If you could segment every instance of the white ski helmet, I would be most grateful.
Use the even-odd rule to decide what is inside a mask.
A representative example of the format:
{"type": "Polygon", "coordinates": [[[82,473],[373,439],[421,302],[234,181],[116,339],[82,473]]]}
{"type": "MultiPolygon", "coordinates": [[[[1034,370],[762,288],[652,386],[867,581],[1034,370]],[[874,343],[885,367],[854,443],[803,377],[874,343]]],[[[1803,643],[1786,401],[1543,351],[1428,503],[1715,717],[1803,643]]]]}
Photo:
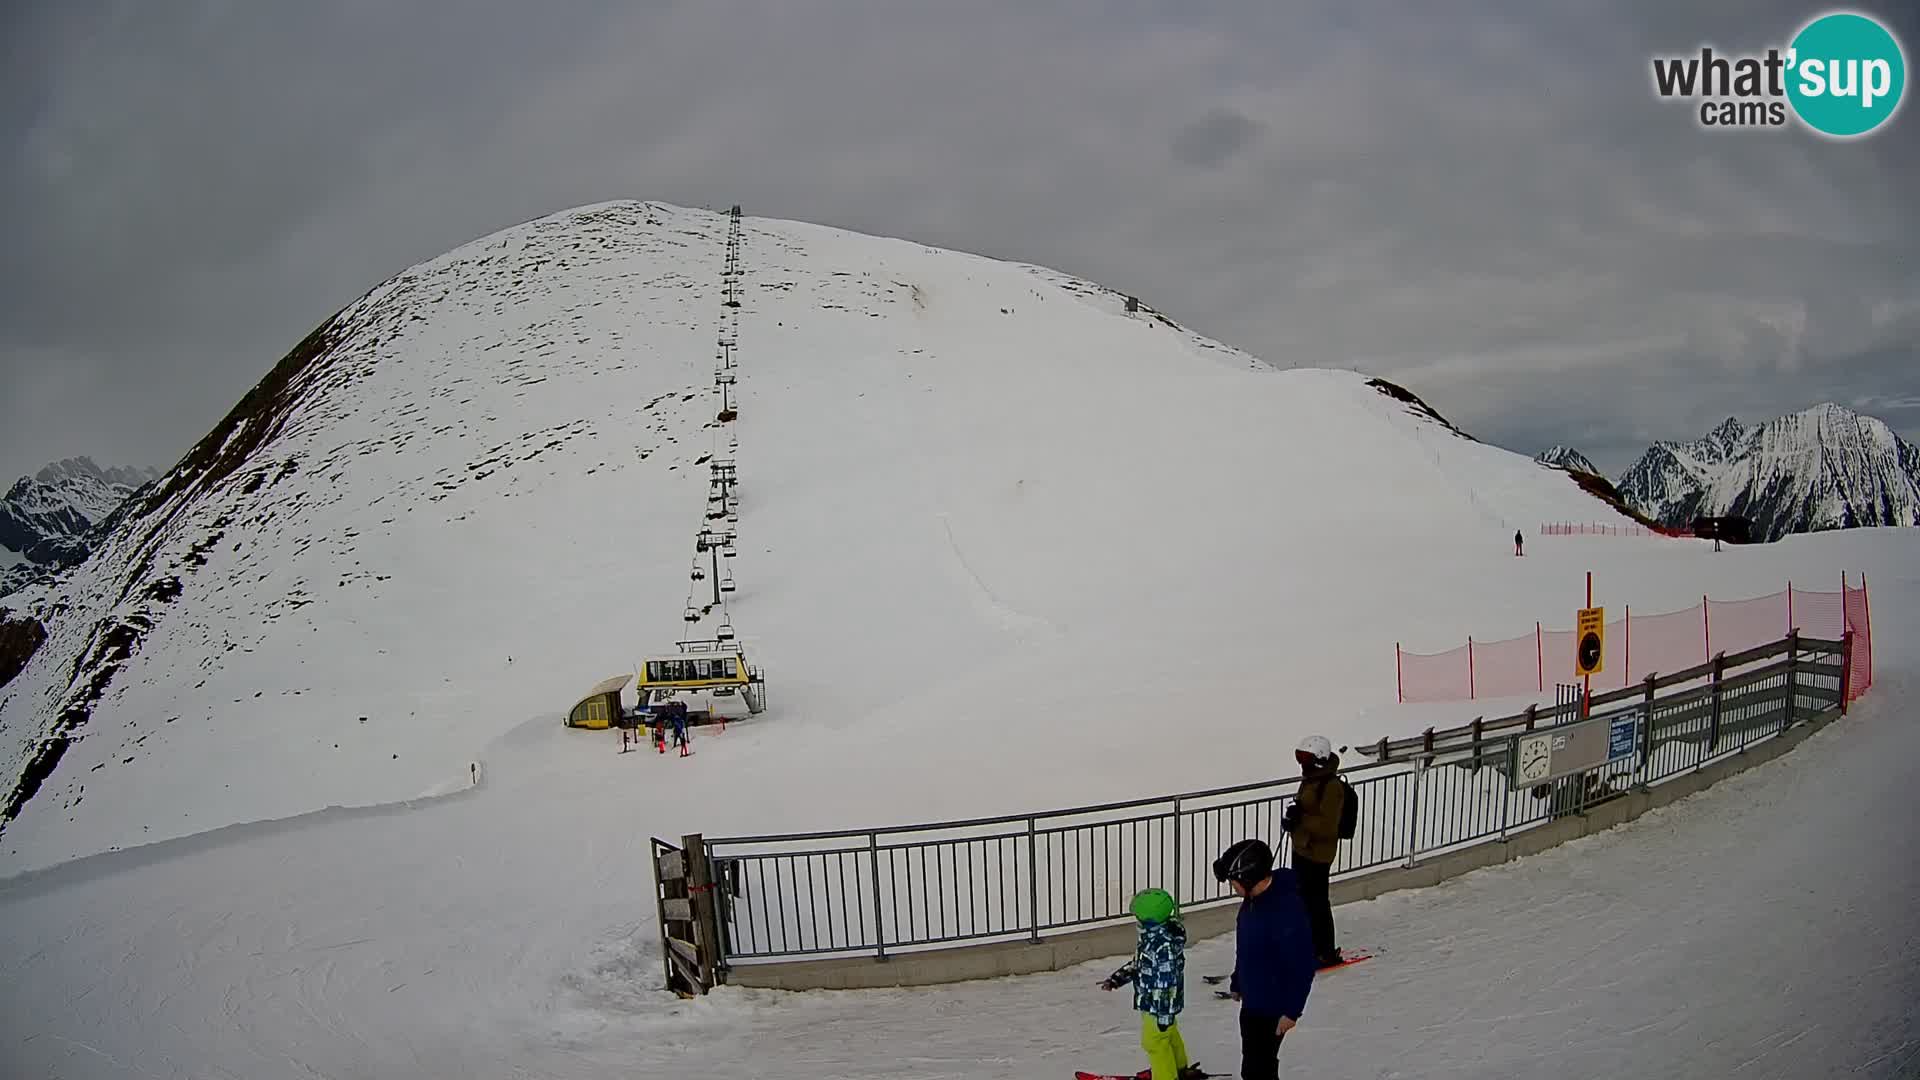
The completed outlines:
{"type": "Polygon", "coordinates": [[[1311,756],[1319,761],[1327,761],[1333,757],[1334,752],[1329,740],[1323,735],[1311,735],[1302,739],[1296,748],[1297,753],[1303,753],[1311,756]]]}

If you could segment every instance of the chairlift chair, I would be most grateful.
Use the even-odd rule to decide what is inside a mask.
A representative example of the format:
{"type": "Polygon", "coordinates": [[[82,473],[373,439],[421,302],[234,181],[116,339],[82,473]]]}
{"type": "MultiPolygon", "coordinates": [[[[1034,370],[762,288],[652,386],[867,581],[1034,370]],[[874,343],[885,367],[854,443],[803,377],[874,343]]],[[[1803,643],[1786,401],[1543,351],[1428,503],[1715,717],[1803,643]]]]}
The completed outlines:
{"type": "Polygon", "coordinates": [[[720,591],[723,593],[732,593],[736,591],[736,584],[730,572],[720,581],[720,591]]]}

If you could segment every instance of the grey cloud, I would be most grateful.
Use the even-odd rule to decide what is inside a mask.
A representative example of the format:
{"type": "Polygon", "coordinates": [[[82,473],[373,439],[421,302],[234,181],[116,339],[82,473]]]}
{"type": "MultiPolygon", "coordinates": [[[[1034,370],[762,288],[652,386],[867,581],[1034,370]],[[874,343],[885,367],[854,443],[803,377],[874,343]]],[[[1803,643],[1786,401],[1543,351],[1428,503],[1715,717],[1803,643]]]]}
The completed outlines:
{"type": "Polygon", "coordinates": [[[1279,363],[1370,369],[1404,381],[1471,431],[1526,452],[1567,440],[1593,452],[1697,434],[1730,412],[1754,419],[1832,400],[1912,400],[1920,213],[1908,192],[1920,162],[1910,107],[1887,135],[1842,146],[1792,134],[1705,135],[1681,106],[1652,99],[1646,70],[1652,52],[1764,46],[1806,17],[1796,5],[1739,3],[1413,7],[1015,3],[928,6],[712,0],[696,4],[514,4],[165,5],[74,3],[27,9],[6,40],[0,118],[9,157],[0,184],[11,239],[0,290],[0,476],[74,454],[167,465],[293,343],[334,308],[407,265],[514,222],[579,203],[630,196],[809,220],[1058,267],[1141,296],[1179,320],[1279,363]]]}
{"type": "Polygon", "coordinates": [[[1177,161],[1200,168],[1214,168],[1227,161],[1249,144],[1260,131],[1260,126],[1240,112],[1217,106],[1201,118],[1181,127],[1170,141],[1170,151],[1177,161]]]}

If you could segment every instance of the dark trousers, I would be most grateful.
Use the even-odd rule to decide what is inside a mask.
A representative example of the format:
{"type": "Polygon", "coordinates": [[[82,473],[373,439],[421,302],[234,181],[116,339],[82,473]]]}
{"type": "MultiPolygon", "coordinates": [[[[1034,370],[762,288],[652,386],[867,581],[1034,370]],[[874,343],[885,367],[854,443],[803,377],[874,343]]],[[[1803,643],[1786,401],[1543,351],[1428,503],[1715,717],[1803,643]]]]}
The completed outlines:
{"type": "Polygon", "coordinates": [[[1315,862],[1296,853],[1291,860],[1310,923],[1316,958],[1324,959],[1330,955],[1336,946],[1334,925],[1329,896],[1329,883],[1331,864],[1315,862]]]}
{"type": "Polygon", "coordinates": [[[1278,1056],[1283,1037],[1276,1033],[1280,1017],[1259,1015],[1242,1008],[1239,1019],[1242,1053],[1241,1080],[1278,1080],[1278,1056]]]}

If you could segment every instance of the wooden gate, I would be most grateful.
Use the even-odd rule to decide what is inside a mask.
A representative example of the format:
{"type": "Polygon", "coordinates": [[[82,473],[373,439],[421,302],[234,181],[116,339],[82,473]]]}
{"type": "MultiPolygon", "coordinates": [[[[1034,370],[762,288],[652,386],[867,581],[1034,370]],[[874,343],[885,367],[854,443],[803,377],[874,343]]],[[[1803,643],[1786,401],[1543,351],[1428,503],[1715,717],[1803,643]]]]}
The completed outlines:
{"type": "Polygon", "coordinates": [[[701,834],[685,836],[680,847],[653,837],[651,847],[667,986],[683,996],[703,995],[720,982],[724,972],[711,869],[701,834]]]}

